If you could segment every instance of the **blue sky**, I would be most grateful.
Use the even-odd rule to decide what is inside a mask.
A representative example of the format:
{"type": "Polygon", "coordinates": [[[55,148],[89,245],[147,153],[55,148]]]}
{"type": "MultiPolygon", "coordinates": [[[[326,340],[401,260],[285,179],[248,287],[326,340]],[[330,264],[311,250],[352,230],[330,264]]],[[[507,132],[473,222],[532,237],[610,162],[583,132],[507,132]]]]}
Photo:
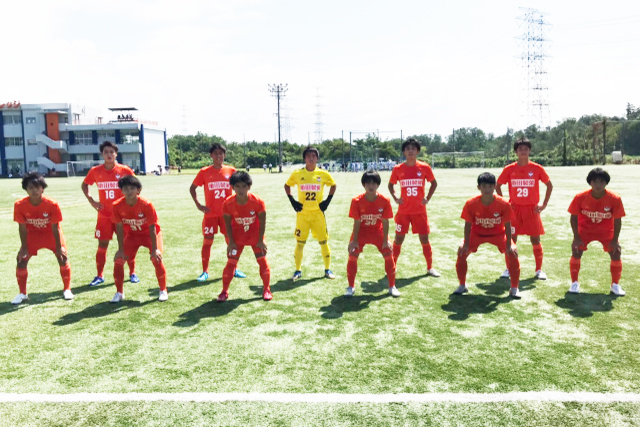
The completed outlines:
{"type": "Polygon", "coordinates": [[[137,106],[141,118],[160,121],[170,134],[183,133],[183,105],[189,134],[200,131],[234,141],[250,140],[273,141],[276,133],[276,102],[268,93],[268,83],[287,83],[289,88],[284,103],[285,135],[299,144],[315,140],[317,103],[320,107],[323,138],[340,137],[343,130],[387,131],[381,137],[428,133],[449,134],[454,127],[477,127],[496,134],[525,125],[521,66],[515,58],[521,51],[516,37],[524,31],[515,18],[522,13],[519,7],[532,7],[547,13],[550,40],[547,63],[551,122],[587,114],[623,115],[626,103],[640,104],[640,3],[628,1],[584,2],[532,1],[526,4],[507,1],[480,2],[366,1],[335,1],[311,2],[243,0],[229,1],[130,1],[89,2],[76,0],[38,1],[3,4],[0,17],[3,34],[0,99],[27,102],[74,102],[97,107],[137,106]]]}

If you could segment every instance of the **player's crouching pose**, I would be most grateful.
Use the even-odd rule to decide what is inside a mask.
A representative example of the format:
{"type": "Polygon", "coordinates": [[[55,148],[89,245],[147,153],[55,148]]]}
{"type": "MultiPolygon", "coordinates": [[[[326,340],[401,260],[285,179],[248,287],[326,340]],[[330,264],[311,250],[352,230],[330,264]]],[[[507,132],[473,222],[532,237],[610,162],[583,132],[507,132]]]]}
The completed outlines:
{"type": "Polygon", "coordinates": [[[160,290],[158,301],[168,301],[166,282],[166,269],[162,260],[163,240],[156,212],[151,202],[139,196],[142,186],[138,178],[134,176],[124,176],[117,182],[124,195],[113,204],[113,213],[112,220],[115,225],[119,248],[114,257],[114,279],[116,287],[116,293],[110,302],[117,303],[125,299],[123,286],[124,278],[124,264],[127,259],[134,259],[138,250],[142,245],[150,250],[150,257],[154,266],[160,290]]]}
{"type": "Polygon", "coordinates": [[[371,170],[364,173],[361,179],[362,184],[365,189],[364,193],[352,199],[349,216],[354,219],[353,231],[348,248],[347,276],[349,285],[346,290],[345,297],[352,297],[355,292],[355,279],[357,272],[357,263],[358,257],[366,244],[375,245],[382,255],[385,261],[385,269],[389,284],[389,293],[395,297],[401,296],[395,285],[395,264],[391,244],[389,240],[389,218],[393,217],[392,207],[389,199],[376,191],[382,182],[378,172],[371,170]]]}
{"type": "Polygon", "coordinates": [[[620,197],[605,188],[610,181],[610,175],[601,168],[595,168],[588,173],[587,180],[592,189],[576,194],[568,210],[571,215],[570,221],[574,237],[572,244],[572,256],[570,260],[570,268],[571,280],[570,293],[579,293],[580,287],[578,280],[581,258],[589,243],[593,241],[599,241],[603,246],[604,251],[608,252],[611,260],[610,269],[612,280],[610,292],[618,296],[625,296],[625,292],[619,284],[622,271],[621,248],[618,240],[621,228],[621,218],[625,216],[624,208],[620,197]]]}
{"type": "Polygon", "coordinates": [[[267,248],[264,238],[266,226],[266,210],[264,201],[249,191],[252,185],[252,180],[249,174],[242,170],[231,175],[230,184],[236,194],[227,198],[223,205],[223,215],[226,227],[228,242],[227,254],[228,260],[222,276],[223,289],[217,299],[218,302],[225,302],[229,297],[228,291],[239,259],[245,246],[250,246],[253,250],[260,269],[260,273],[263,283],[263,298],[266,302],[272,299],[270,287],[270,268],[266,258],[267,248]]]}
{"type": "Polygon", "coordinates": [[[414,234],[418,234],[427,266],[427,276],[439,277],[440,273],[432,268],[432,250],[429,240],[429,228],[426,207],[437,187],[437,182],[429,165],[416,159],[420,149],[420,144],[416,138],[408,138],[402,145],[402,152],[407,160],[393,168],[388,187],[391,196],[399,206],[395,219],[396,233],[393,248],[394,261],[397,265],[402,246],[410,225],[414,234]],[[396,198],[394,186],[397,182],[401,186],[401,196],[396,198]],[[425,198],[425,182],[430,182],[430,189],[425,198]]]}
{"type": "Polygon", "coordinates": [[[24,175],[22,182],[22,188],[27,192],[28,196],[15,202],[14,209],[14,219],[19,225],[19,231],[21,246],[17,256],[16,276],[20,292],[10,303],[19,304],[28,299],[27,288],[28,271],[27,266],[30,258],[37,255],[38,249],[47,249],[54,252],[59,264],[64,287],[63,298],[70,301],[74,296],[70,289],[71,269],[68,261],[65,240],[60,224],[62,217],[59,205],[56,201],[43,195],[47,185],[43,176],[36,172],[31,172],[24,175]]]}
{"type": "Polygon", "coordinates": [[[494,244],[505,256],[511,280],[510,296],[519,300],[520,296],[518,288],[520,273],[520,268],[517,251],[515,245],[512,241],[511,228],[511,222],[513,218],[513,212],[508,201],[499,196],[494,195],[496,179],[492,173],[484,173],[478,176],[478,188],[482,194],[470,199],[466,202],[462,212],[461,218],[465,220],[464,239],[463,244],[459,247],[456,268],[460,286],[453,293],[458,294],[463,294],[467,292],[466,278],[468,266],[467,259],[470,254],[476,252],[479,246],[484,243],[494,244]]]}

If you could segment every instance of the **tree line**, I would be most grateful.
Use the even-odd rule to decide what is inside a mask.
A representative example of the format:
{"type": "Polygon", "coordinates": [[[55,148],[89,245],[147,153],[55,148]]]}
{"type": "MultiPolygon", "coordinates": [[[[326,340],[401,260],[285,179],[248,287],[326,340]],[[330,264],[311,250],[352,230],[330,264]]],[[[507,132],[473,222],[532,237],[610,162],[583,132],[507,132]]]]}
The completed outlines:
{"type": "MultiPolygon", "coordinates": [[[[580,165],[597,164],[610,161],[611,151],[620,151],[626,156],[640,156],[640,108],[628,103],[624,117],[609,117],[597,114],[565,119],[554,126],[542,130],[534,124],[523,130],[516,131],[509,129],[502,135],[487,133],[478,128],[463,128],[454,130],[450,135],[429,134],[413,135],[422,145],[420,159],[429,160],[433,152],[461,152],[484,151],[485,167],[500,167],[513,160],[512,145],[516,138],[526,137],[533,142],[532,160],[545,165],[580,165]]],[[[170,165],[185,168],[199,168],[210,164],[208,149],[215,142],[225,145],[227,149],[226,161],[238,168],[248,166],[255,168],[270,164],[277,168],[279,161],[279,143],[251,141],[244,143],[225,141],[222,137],[198,133],[194,135],[175,135],[168,140],[170,165]]],[[[403,140],[399,138],[382,140],[374,132],[361,138],[354,139],[351,144],[341,138],[328,139],[316,145],[321,154],[321,163],[330,162],[342,163],[359,162],[372,162],[380,159],[401,161],[401,145],[403,140]]],[[[282,141],[282,163],[302,163],[302,152],[306,145],[282,141]]],[[[463,166],[468,163],[445,158],[442,167],[463,166]]]]}

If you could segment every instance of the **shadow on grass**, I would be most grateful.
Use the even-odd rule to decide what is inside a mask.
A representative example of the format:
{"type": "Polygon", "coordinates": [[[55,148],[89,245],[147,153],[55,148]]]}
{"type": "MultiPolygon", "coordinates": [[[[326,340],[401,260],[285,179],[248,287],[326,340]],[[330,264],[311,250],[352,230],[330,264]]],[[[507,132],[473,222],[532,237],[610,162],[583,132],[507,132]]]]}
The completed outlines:
{"type": "Polygon", "coordinates": [[[592,294],[584,293],[574,294],[567,292],[563,298],[556,301],[556,305],[569,311],[569,314],[575,317],[583,318],[592,317],[595,312],[605,312],[613,310],[613,301],[619,297],[613,294],[592,294]]]}
{"type": "Polygon", "coordinates": [[[88,307],[79,312],[66,314],[52,324],[60,327],[76,323],[84,319],[91,318],[97,318],[104,317],[117,312],[134,308],[138,308],[157,301],[155,300],[148,300],[143,302],[130,300],[125,300],[118,303],[112,303],[108,301],[96,304],[96,305],[88,307]]]}
{"type": "MultiPolygon", "coordinates": [[[[352,297],[339,296],[332,299],[330,305],[321,307],[322,317],[326,319],[337,319],[343,316],[344,312],[356,312],[368,308],[370,303],[388,298],[392,298],[388,292],[388,280],[386,276],[375,282],[361,282],[362,291],[365,295],[357,294],[352,297]],[[374,295],[374,294],[382,291],[385,293],[374,295]]],[[[412,277],[396,280],[396,287],[400,289],[426,276],[427,275],[420,275],[412,277]]]]}
{"type": "MultiPolygon", "coordinates": [[[[214,284],[221,281],[221,278],[215,278],[215,279],[204,281],[206,282],[200,282],[195,279],[172,286],[168,286],[167,289],[170,295],[173,292],[179,292],[210,285],[214,284]]],[[[148,289],[149,296],[157,296],[160,287],[156,287],[148,289]]]]}
{"type": "MultiPolygon", "coordinates": [[[[62,292],[62,286],[61,289],[57,291],[42,293],[28,293],[29,299],[21,304],[17,305],[14,305],[9,302],[4,302],[0,303],[0,316],[20,309],[20,308],[32,305],[42,304],[59,299],[63,299],[62,292]]],[[[76,297],[83,293],[92,291],[98,288],[90,287],[87,285],[72,288],[72,291],[76,297]]],[[[110,286],[114,286],[112,282],[110,286]]]]}
{"type": "Polygon", "coordinates": [[[198,324],[203,318],[213,318],[226,315],[241,305],[256,301],[262,300],[261,296],[260,298],[244,299],[231,299],[221,303],[219,303],[215,300],[210,301],[202,305],[180,315],[180,320],[176,321],[172,326],[183,327],[190,327],[198,324]]]}
{"type": "MultiPolygon", "coordinates": [[[[293,283],[292,278],[281,280],[271,285],[271,293],[290,291],[306,285],[313,282],[324,279],[324,276],[319,276],[319,277],[304,279],[300,279],[293,283]]],[[[263,286],[250,286],[250,289],[254,294],[262,296],[263,286]]]]}
{"type": "MultiPolygon", "coordinates": [[[[491,283],[479,283],[474,286],[476,286],[484,291],[486,295],[502,295],[510,289],[510,283],[509,279],[498,279],[491,283]]],[[[538,280],[534,277],[523,280],[520,280],[519,287],[520,291],[529,291],[534,289],[537,287],[533,284],[538,280]]]]}

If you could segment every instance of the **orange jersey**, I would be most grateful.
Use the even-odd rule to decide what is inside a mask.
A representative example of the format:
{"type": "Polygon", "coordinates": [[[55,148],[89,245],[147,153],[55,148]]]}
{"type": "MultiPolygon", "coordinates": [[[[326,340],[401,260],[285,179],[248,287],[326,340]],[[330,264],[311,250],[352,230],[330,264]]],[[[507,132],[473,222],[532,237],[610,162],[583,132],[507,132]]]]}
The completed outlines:
{"type": "Polygon", "coordinates": [[[399,183],[401,188],[401,197],[404,202],[398,206],[398,213],[403,214],[418,214],[426,212],[426,207],[422,202],[425,196],[425,183],[433,181],[435,178],[431,168],[427,163],[418,160],[414,166],[409,166],[405,163],[401,163],[393,168],[390,180],[391,184],[399,183]]]}
{"type": "Polygon", "coordinates": [[[393,213],[390,199],[377,192],[377,197],[373,202],[369,201],[365,198],[365,193],[357,196],[352,199],[349,213],[349,217],[361,221],[360,230],[368,232],[375,231],[380,232],[383,228],[382,219],[389,219],[393,217],[393,213]]]}
{"type": "Polygon", "coordinates": [[[481,202],[481,194],[466,201],[462,213],[461,218],[472,224],[471,232],[481,236],[491,236],[505,233],[505,223],[513,221],[513,211],[508,201],[498,195],[494,196],[494,200],[490,205],[486,206],[481,202]]]}
{"type": "Polygon", "coordinates": [[[536,163],[530,162],[525,166],[519,166],[516,162],[506,166],[498,178],[497,184],[501,185],[508,184],[509,188],[509,196],[511,205],[537,205],[539,202],[539,182],[547,183],[550,179],[543,167],[536,163]]]}
{"type": "Polygon", "coordinates": [[[118,180],[123,177],[129,175],[134,175],[134,171],[126,165],[116,163],[112,170],[107,170],[104,165],[99,165],[91,168],[84,180],[84,184],[91,185],[96,184],[98,188],[100,202],[103,206],[102,210],[98,212],[99,216],[111,218],[112,214],[112,206],[114,202],[124,196],[118,186],[118,180]]]}
{"type": "Polygon", "coordinates": [[[215,169],[213,165],[203,168],[199,171],[192,184],[196,186],[203,186],[205,195],[205,204],[211,210],[204,215],[207,217],[218,217],[222,216],[223,204],[226,198],[232,195],[233,192],[230,186],[229,181],[230,176],[237,170],[232,166],[224,165],[219,169],[215,169]]]}
{"type": "Polygon", "coordinates": [[[62,219],[61,211],[57,201],[42,195],[42,202],[36,206],[32,205],[28,197],[16,201],[14,205],[14,221],[20,224],[26,224],[28,233],[52,233],[52,224],[60,223],[62,219]]]}
{"type": "Polygon", "coordinates": [[[236,200],[236,195],[232,195],[225,200],[223,206],[223,214],[231,216],[231,223],[233,236],[236,243],[254,246],[258,243],[260,226],[258,214],[266,211],[265,203],[262,199],[252,193],[248,193],[248,202],[241,206],[236,200]]]}
{"type": "Polygon", "coordinates": [[[113,208],[112,223],[122,223],[125,231],[125,235],[137,235],[142,236],[149,235],[149,226],[155,225],[157,234],[160,230],[157,215],[155,209],[150,201],[138,196],[138,202],[133,206],[129,206],[126,202],[125,196],[113,203],[113,208]]]}
{"type": "Polygon", "coordinates": [[[614,226],[614,219],[621,218],[625,216],[624,208],[620,196],[608,190],[602,198],[596,200],[591,194],[591,190],[586,190],[576,195],[569,207],[568,212],[572,215],[576,215],[578,219],[579,232],[586,232],[605,236],[613,234],[614,226]]]}

